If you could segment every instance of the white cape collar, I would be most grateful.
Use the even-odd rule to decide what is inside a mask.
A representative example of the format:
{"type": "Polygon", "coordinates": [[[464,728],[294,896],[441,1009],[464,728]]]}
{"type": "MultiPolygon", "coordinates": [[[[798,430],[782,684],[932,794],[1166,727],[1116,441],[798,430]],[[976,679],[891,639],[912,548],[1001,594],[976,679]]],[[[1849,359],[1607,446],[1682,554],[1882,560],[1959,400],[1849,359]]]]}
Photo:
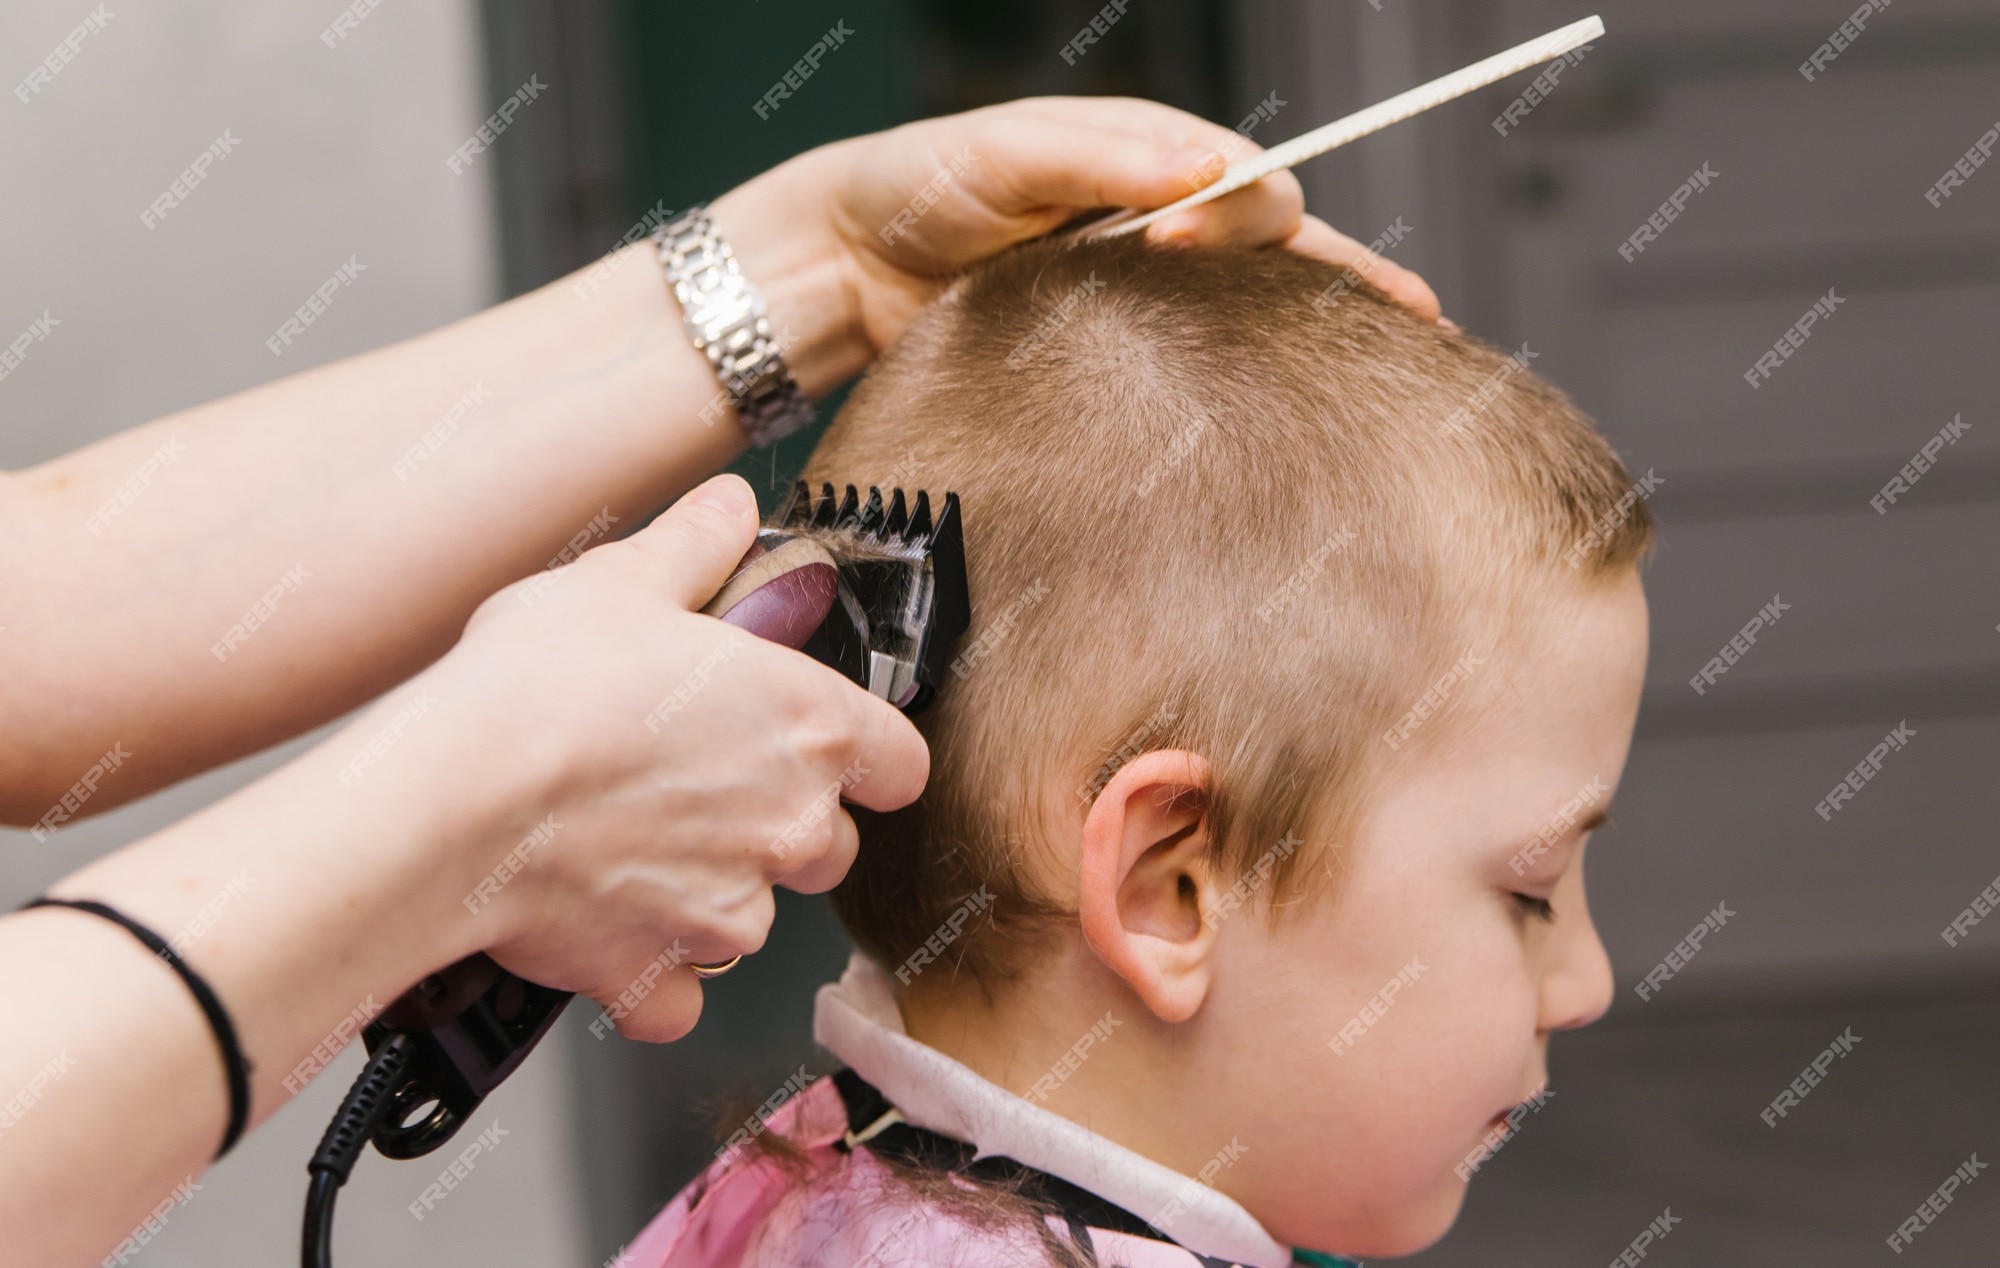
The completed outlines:
{"type": "Polygon", "coordinates": [[[1079,1124],[1034,1105],[908,1035],[885,970],[857,950],[840,980],[820,987],[815,1008],[814,1039],[875,1087],[910,1123],[975,1145],[978,1157],[1004,1156],[1079,1186],[1150,1222],[1174,1203],[1180,1206],[1167,1232],[1188,1249],[1256,1268],[1288,1268],[1293,1258],[1241,1205],[1211,1188],[1102,1137],[1079,1124]]]}

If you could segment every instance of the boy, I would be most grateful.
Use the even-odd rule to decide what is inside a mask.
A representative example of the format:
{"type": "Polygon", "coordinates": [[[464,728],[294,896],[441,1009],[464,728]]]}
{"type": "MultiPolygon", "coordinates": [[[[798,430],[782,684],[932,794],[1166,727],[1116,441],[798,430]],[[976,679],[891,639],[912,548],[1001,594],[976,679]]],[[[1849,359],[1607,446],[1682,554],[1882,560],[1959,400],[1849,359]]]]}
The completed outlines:
{"type": "Polygon", "coordinates": [[[1545,1089],[1548,1036],[1597,1018],[1610,1001],[1609,967],[1585,907],[1580,856],[1624,765],[1644,671],[1647,615],[1636,569],[1652,529],[1629,476],[1586,419],[1516,358],[1410,316],[1333,266],[1282,251],[1152,247],[1126,238],[1028,247],[980,267],[931,306],[856,391],[804,472],[807,481],[866,484],[894,471],[960,493],[976,618],[946,690],[923,719],[934,767],[922,801],[892,816],[857,814],[863,846],[833,901],[859,948],[846,976],[821,992],[815,1036],[845,1063],[679,1197],[628,1252],[632,1264],[1242,1263],[1267,1268],[1343,1255],[1407,1255],[1440,1237],[1456,1215],[1467,1176],[1545,1089]]]}

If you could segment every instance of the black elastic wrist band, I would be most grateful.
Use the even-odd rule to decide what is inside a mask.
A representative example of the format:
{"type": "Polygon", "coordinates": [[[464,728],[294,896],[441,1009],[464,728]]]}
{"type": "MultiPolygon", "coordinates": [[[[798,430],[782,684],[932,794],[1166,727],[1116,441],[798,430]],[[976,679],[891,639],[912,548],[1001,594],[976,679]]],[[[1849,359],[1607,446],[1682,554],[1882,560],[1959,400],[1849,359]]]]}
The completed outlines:
{"type": "Polygon", "coordinates": [[[250,1096],[250,1064],[240,1048],[234,1026],[218,996],[202,977],[188,965],[172,946],[151,930],[105,904],[95,901],[40,897],[22,906],[21,911],[39,907],[66,907],[93,914],[123,927],[178,974],[190,990],[208,1021],[224,1061],[230,1101],[229,1117],[225,1137],[215,1158],[220,1159],[237,1143],[247,1124],[250,1096]]]}

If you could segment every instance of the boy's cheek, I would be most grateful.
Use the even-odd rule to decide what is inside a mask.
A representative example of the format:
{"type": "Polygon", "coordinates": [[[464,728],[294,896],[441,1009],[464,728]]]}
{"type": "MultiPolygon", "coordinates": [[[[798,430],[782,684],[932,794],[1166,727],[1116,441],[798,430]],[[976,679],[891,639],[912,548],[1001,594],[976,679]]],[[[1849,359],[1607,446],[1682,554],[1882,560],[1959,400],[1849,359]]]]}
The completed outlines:
{"type": "MultiPolygon", "coordinates": [[[[1270,1101],[1254,1109],[1259,1124],[1310,1126],[1278,1171],[1312,1179],[1324,1207],[1327,1143],[1334,1139],[1369,1164],[1350,1182],[1382,1186],[1400,1205],[1347,1208],[1422,1212],[1411,1248],[1440,1235],[1454,1217],[1464,1184],[1453,1172],[1498,1114],[1527,1094],[1543,1074],[1536,1029],[1539,991],[1521,934],[1496,888],[1467,881],[1425,857],[1399,871],[1385,859],[1356,857],[1348,886],[1307,919],[1284,921],[1273,931],[1259,910],[1240,911],[1218,930],[1228,969],[1215,983],[1239,1037],[1242,1058],[1270,1073],[1270,1101]]],[[[1242,1138],[1255,1151],[1259,1143],[1246,1131],[1242,1138]]]]}
{"type": "Polygon", "coordinates": [[[1536,1026],[1538,995],[1526,973],[1496,972],[1492,962],[1506,957],[1459,956],[1447,952],[1443,958],[1411,957],[1423,968],[1413,979],[1405,960],[1399,990],[1355,994],[1344,980],[1331,1002],[1318,1008],[1309,1036],[1346,1037],[1341,1055],[1322,1044],[1317,1071],[1302,1071],[1294,1087],[1325,1086],[1341,1114],[1367,1114],[1379,1142],[1403,1137],[1447,1175],[1488,1126],[1491,1118],[1526,1095],[1544,1072],[1536,1026]]]}
{"type": "Polygon", "coordinates": [[[1272,932],[1257,911],[1240,912],[1220,929],[1230,969],[1216,980],[1240,1057],[1270,1076],[1239,1088],[1245,1099],[1220,1112],[1220,1122],[1241,1118],[1246,1154],[1218,1177],[1217,1187],[1250,1208],[1282,1241],[1375,1256],[1413,1253],[1444,1235],[1456,1217],[1467,1185],[1454,1172],[1500,1114],[1542,1075],[1535,1028],[1537,995],[1518,934],[1495,895],[1462,893],[1463,906],[1439,911],[1440,876],[1368,877],[1311,919],[1285,922],[1272,932]],[[1342,1229],[1327,1227],[1329,1190],[1353,1197],[1338,1209],[1401,1212],[1394,1224],[1342,1229]]]}

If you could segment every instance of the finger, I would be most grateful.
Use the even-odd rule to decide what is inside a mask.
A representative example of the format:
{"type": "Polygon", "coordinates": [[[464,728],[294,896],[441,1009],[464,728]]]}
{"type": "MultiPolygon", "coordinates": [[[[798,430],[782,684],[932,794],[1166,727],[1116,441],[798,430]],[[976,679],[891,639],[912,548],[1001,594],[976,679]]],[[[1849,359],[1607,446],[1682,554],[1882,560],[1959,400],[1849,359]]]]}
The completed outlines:
{"type": "Polygon", "coordinates": [[[701,1013],[703,1001],[702,985],[689,966],[694,961],[673,946],[644,958],[623,957],[603,982],[584,992],[601,1006],[600,1016],[592,1021],[590,1031],[601,1039],[607,1022],[626,1037],[654,1043],[666,1043],[682,1038],[693,1029],[701,1013]]]}
{"type": "Polygon", "coordinates": [[[1441,321],[1441,306],[1435,293],[1422,277],[1339,232],[1317,217],[1305,216],[1297,231],[1284,244],[1286,248],[1353,269],[1359,277],[1427,320],[1441,321]]]}
{"type": "Polygon", "coordinates": [[[1163,103],[1132,97],[1043,97],[1026,99],[998,109],[1017,109],[1022,113],[1069,126],[1081,126],[1130,133],[1166,148],[1195,148],[1226,153],[1233,158],[1262,149],[1236,131],[1163,103]]]}
{"type": "Polygon", "coordinates": [[[811,894],[824,892],[836,886],[848,871],[858,851],[859,836],[857,824],[845,810],[837,810],[829,822],[830,842],[826,851],[817,858],[778,879],[778,883],[798,893],[811,894]]]}
{"type": "MultiPolygon", "coordinates": [[[[665,901],[656,912],[652,923],[659,928],[677,930],[676,944],[695,964],[713,964],[762,951],[776,917],[776,900],[767,876],[768,865],[761,859],[747,867],[735,867],[713,874],[703,884],[698,901],[691,906],[679,900],[665,901]]],[[[762,851],[763,846],[752,844],[749,848],[762,851]]]]}
{"type": "Polygon", "coordinates": [[[719,475],[694,488],[637,534],[588,554],[637,564],[646,573],[649,584],[688,610],[699,610],[722,588],[755,538],[757,518],[755,497],[746,481],[736,475],[719,475]]]}
{"type": "Polygon", "coordinates": [[[982,123],[971,145],[986,161],[969,169],[965,186],[995,212],[1008,216],[1024,216],[1052,209],[1080,210],[1104,207],[1155,208],[1191,193],[1213,176],[1191,186],[1189,177],[1212,162],[1212,147],[1164,145],[1130,133],[1040,118],[995,116],[982,123]]]}
{"type": "Polygon", "coordinates": [[[1304,194],[1295,176],[1288,171],[1274,174],[1202,206],[1172,215],[1149,227],[1146,232],[1152,241],[1205,245],[1265,246],[1285,242],[1297,232],[1304,214],[1304,194]]]}
{"type": "MultiPolygon", "coordinates": [[[[1158,205],[1186,196],[1219,178],[1226,166],[1261,151],[1262,147],[1239,133],[1165,105],[1137,98],[1080,98],[1046,97],[1028,99],[995,109],[1020,111],[1059,128],[1085,126],[1121,131],[1164,146],[1190,147],[1185,154],[1191,161],[1174,196],[1158,205]]],[[[1366,280],[1426,319],[1442,321],[1440,301],[1421,276],[1374,253],[1314,217],[1301,216],[1285,246],[1348,266],[1372,265],[1366,280]]],[[[1191,220],[1194,241],[1222,240],[1240,242],[1259,226],[1255,220],[1237,222],[1233,208],[1224,221],[1191,220]]],[[[1196,218],[1238,196],[1233,194],[1186,214],[1196,218]]],[[[1275,173],[1259,185],[1281,176],[1294,187],[1297,179],[1289,173],[1275,173]]],[[[1155,226],[1149,233],[1159,240],[1174,233],[1155,226]]],[[[1139,202],[1119,204],[1144,208],[1139,202]]]]}
{"type": "Polygon", "coordinates": [[[864,692],[843,693],[854,699],[853,728],[857,739],[850,768],[841,774],[843,800],[877,811],[895,810],[915,800],[927,782],[930,766],[929,748],[916,728],[900,710],[864,692]]]}
{"type": "Polygon", "coordinates": [[[664,942],[651,925],[621,921],[594,925],[582,941],[567,939],[555,945],[540,937],[521,945],[494,945],[486,951],[503,968],[528,981],[584,995],[598,1004],[598,1015],[590,1021],[590,1031],[601,1040],[613,1029],[655,1042],[665,1042],[683,1036],[694,1024],[701,1009],[699,983],[687,965],[700,962],[694,946],[679,937],[664,942]]]}
{"type": "MultiPolygon", "coordinates": [[[[1129,135],[1158,145],[1185,164],[1171,202],[1187,197],[1220,179],[1230,166],[1263,152],[1263,147],[1244,134],[1158,103],[1134,99],[1102,99],[1105,105],[1130,108],[1082,112],[1099,129],[1129,135]]],[[[1098,99],[1043,98],[1021,103],[1036,116],[1059,126],[1077,127],[1081,121],[1076,105],[1081,102],[1097,103],[1098,99]]]]}

